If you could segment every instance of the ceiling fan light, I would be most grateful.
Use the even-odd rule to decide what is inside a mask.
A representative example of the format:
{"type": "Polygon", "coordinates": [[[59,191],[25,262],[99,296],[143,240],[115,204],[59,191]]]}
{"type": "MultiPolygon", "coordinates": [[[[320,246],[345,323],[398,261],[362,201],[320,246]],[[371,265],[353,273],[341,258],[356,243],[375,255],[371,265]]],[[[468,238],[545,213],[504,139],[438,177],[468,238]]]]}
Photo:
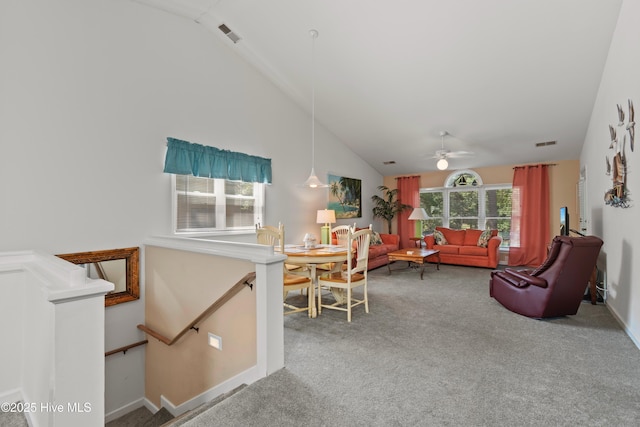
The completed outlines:
{"type": "Polygon", "coordinates": [[[446,170],[448,166],[448,163],[446,159],[444,158],[440,158],[442,159],[439,159],[436,165],[439,170],[446,170]]]}

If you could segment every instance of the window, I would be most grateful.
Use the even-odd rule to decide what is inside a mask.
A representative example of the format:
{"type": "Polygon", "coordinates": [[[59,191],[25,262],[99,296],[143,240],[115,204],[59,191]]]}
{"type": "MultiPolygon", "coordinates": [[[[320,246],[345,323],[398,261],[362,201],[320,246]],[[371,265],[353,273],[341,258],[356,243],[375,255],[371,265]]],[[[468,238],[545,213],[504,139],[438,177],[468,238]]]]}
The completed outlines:
{"type": "Polygon", "coordinates": [[[253,229],[255,224],[261,222],[264,209],[264,184],[197,177],[189,175],[173,175],[174,230],[178,233],[192,232],[232,231],[236,230],[253,229]]]}
{"type": "Polygon", "coordinates": [[[479,175],[472,171],[461,171],[450,175],[445,182],[445,188],[420,189],[420,203],[431,219],[422,221],[422,235],[434,232],[436,226],[442,226],[457,229],[496,229],[503,240],[501,246],[508,247],[510,242],[511,210],[511,184],[497,185],[483,185],[479,175]]]}

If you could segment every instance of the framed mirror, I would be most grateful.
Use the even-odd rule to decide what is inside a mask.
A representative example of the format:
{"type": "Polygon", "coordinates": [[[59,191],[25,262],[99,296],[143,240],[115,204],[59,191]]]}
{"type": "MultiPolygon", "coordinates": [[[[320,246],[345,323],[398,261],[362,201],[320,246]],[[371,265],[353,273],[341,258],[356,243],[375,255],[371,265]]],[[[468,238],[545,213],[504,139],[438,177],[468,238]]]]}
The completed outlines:
{"type": "Polygon", "coordinates": [[[65,254],[58,254],[57,256],[68,261],[81,266],[87,270],[87,277],[94,279],[102,279],[113,283],[115,286],[114,290],[105,296],[105,306],[109,306],[139,299],[139,247],[128,248],[65,254]]]}

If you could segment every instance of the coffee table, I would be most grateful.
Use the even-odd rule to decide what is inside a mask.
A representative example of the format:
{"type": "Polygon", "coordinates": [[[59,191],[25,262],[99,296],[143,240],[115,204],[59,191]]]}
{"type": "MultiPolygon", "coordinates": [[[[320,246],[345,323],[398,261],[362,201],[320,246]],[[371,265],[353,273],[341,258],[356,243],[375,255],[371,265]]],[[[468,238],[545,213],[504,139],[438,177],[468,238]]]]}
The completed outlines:
{"type": "Polygon", "coordinates": [[[413,263],[422,265],[420,277],[422,281],[425,265],[427,262],[427,258],[434,257],[437,259],[437,269],[439,270],[440,261],[439,250],[433,250],[418,248],[413,249],[402,249],[388,253],[388,261],[387,266],[389,270],[389,274],[391,274],[391,270],[390,265],[391,261],[407,261],[409,266],[413,263]]]}

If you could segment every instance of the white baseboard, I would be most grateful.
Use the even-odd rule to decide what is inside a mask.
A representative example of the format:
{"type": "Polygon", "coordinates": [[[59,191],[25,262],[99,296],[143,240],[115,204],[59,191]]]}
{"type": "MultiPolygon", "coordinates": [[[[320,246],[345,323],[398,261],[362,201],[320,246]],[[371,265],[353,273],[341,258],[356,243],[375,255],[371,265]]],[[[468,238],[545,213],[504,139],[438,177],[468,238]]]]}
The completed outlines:
{"type": "Polygon", "coordinates": [[[635,337],[634,331],[629,328],[622,319],[617,313],[610,305],[606,304],[606,306],[612,315],[620,325],[624,331],[640,351],[640,340],[636,335],[635,337]]]}
{"type": "Polygon", "coordinates": [[[179,405],[175,405],[168,399],[161,395],[161,407],[165,408],[175,417],[194,409],[200,405],[214,399],[223,394],[231,391],[243,384],[249,385],[259,379],[257,365],[251,368],[222,383],[179,405]]]}
{"type": "Polygon", "coordinates": [[[129,413],[143,406],[147,406],[145,402],[147,399],[141,398],[132,402],[106,414],[105,415],[105,424],[129,413]]]}
{"type": "Polygon", "coordinates": [[[22,392],[20,389],[11,389],[13,390],[9,390],[1,392],[0,393],[0,403],[12,403],[24,400],[22,392]]]}

